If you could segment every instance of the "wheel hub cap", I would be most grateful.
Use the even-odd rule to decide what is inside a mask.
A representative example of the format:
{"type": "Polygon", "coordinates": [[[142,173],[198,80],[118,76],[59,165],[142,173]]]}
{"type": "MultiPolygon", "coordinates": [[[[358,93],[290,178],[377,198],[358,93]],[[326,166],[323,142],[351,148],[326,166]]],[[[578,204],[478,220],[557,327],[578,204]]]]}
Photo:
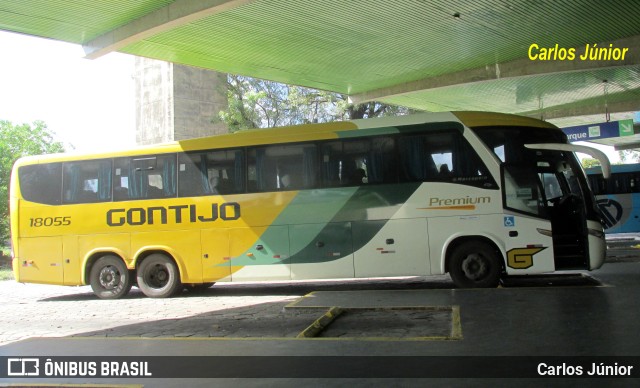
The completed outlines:
{"type": "Polygon", "coordinates": [[[119,277],[117,271],[112,267],[106,267],[101,270],[100,275],[100,283],[104,288],[108,289],[112,289],[116,287],[119,282],[119,277]]]}
{"type": "Polygon", "coordinates": [[[487,272],[487,266],[486,262],[480,255],[476,254],[472,254],[465,259],[462,264],[462,269],[468,279],[477,280],[485,276],[487,272]]]}

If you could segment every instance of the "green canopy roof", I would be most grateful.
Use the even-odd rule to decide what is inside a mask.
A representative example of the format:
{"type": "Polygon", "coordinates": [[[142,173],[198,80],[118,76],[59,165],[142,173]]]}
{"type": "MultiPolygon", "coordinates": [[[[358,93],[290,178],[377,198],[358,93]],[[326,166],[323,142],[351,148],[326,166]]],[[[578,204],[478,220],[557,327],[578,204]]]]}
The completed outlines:
{"type": "Polygon", "coordinates": [[[628,1],[430,0],[19,0],[3,0],[0,4],[0,29],[82,44],[90,59],[117,51],[225,72],[239,74],[349,94],[355,102],[375,100],[431,111],[454,110],[490,110],[548,118],[640,110],[640,1],[628,1]],[[610,42],[616,48],[629,48],[623,60],[579,60],[586,44],[608,48],[610,42]],[[576,49],[576,60],[534,61],[527,57],[532,43],[542,48],[576,49]]]}

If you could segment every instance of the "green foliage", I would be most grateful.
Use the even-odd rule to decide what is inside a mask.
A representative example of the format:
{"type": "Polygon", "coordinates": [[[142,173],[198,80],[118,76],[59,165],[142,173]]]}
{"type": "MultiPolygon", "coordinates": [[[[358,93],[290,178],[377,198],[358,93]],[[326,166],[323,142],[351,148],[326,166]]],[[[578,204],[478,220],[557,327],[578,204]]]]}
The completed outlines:
{"type": "Polygon", "coordinates": [[[620,159],[623,163],[636,163],[640,162],[640,152],[633,150],[625,150],[621,151],[618,151],[620,159]]]}
{"type": "Polygon", "coordinates": [[[357,105],[349,103],[347,96],[336,93],[283,84],[236,75],[229,75],[227,85],[228,110],[219,112],[218,120],[226,124],[232,133],[243,129],[274,127],[313,123],[317,123],[405,114],[409,113],[409,109],[373,102],[357,105]]]}
{"type": "Polygon", "coordinates": [[[0,257],[0,281],[7,280],[13,280],[14,278],[11,265],[10,254],[9,249],[2,247],[0,257]]]}
{"type": "Polygon", "coordinates": [[[8,121],[0,120],[0,244],[7,244],[9,237],[9,210],[8,206],[9,192],[9,186],[12,167],[16,160],[21,157],[31,155],[35,155],[60,152],[64,152],[64,148],[61,142],[54,141],[53,134],[42,121],[35,121],[32,125],[28,124],[15,125],[8,121]]]}
{"type": "Polygon", "coordinates": [[[582,167],[586,169],[586,168],[597,167],[595,166],[600,166],[600,161],[594,158],[585,158],[581,160],[582,167]]]}
{"type": "Polygon", "coordinates": [[[0,281],[11,280],[15,279],[14,278],[13,273],[11,269],[7,267],[4,267],[0,266],[0,281]]]}

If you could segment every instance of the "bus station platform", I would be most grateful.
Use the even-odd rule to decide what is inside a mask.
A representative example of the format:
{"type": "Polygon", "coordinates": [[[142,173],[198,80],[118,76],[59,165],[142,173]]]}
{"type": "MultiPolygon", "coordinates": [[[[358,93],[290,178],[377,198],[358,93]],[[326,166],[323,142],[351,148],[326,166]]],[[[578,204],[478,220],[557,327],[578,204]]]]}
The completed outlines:
{"type": "MultiPolygon", "coordinates": [[[[0,384],[127,384],[135,386],[179,386],[184,384],[179,366],[188,360],[226,366],[223,372],[196,370],[189,382],[189,386],[206,386],[214,381],[222,385],[234,384],[241,380],[243,386],[260,385],[257,380],[243,377],[255,377],[256,360],[271,366],[269,370],[257,369],[275,385],[295,385],[296,378],[304,377],[306,382],[317,386],[328,383],[326,378],[337,378],[335,372],[319,372],[325,363],[336,358],[348,364],[359,357],[382,357],[394,360],[421,357],[469,362],[486,359],[497,361],[527,360],[531,357],[589,358],[605,362],[614,357],[638,361],[639,338],[635,335],[640,329],[640,301],[637,297],[639,289],[640,261],[632,259],[614,262],[591,274],[567,275],[508,280],[504,286],[496,289],[341,290],[311,292],[285,306],[285,313],[318,318],[308,326],[319,325],[319,329],[305,337],[305,329],[296,337],[260,337],[259,329],[273,325],[274,321],[255,319],[256,330],[245,337],[227,338],[193,338],[74,337],[60,338],[35,338],[0,346],[0,357],[65,359],[120,358],[158,361],[162,367],[152,364],[150,377],[90,378],[3,378],[0,384]],[[291,370],[274,359],[294,363],[296,370],[291,370]],[[337,317],[326,317],[333,307],[341,310],[337,317]],[[211,373],[220,373],[221,380],[211,380],[211,373]],[[303,367],[295,363],[296,359],[305,360],[303,367]],[[229,367],[229,359],[238,361],[229,367]],[[244,361],[251,364],[238,366],[244,361]]],[[[379,377],[384,372],[353,370],[354,375],[379,377]]],[[[415,383],[425,381],[399,378],[398,382],[415,383]]],[[[617,381],[624,385],[631,381],[625,378],[617,381]]],[[[466,379],[452,380],[464,385],[466,379]]]]}
{"type": "Polygon", "coordinates": [[[618,233],[614,234],[607,234],[606,239],[607,245],[609,249],[615,248],[628,247],[632,247],[640,245],[640,233],[618,233]]]}

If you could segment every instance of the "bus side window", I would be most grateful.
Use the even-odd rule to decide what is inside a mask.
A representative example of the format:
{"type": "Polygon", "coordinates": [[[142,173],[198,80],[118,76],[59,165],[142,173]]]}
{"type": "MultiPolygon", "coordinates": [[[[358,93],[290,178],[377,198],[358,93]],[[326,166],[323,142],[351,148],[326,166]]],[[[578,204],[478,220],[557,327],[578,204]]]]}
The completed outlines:
{"type": "Polygon", "coordinates": [[[321,146],[321,177],[324,187],[336,187],[341,185],[342,154],[342,141],[323,143],[321,146]]]}
{"type": "Polygon", "coordinates": [[[317,187],[317,152],[315,144],[285,144],[262,147],[257,147],[248,151],[249,190],[261,192],[267,191],[307,189],[317,187]]]}
{"type": "Polygon", "coordinates": [[[241,150],[221,150],[202,153],[179,154],[178,170],[179,176],[179,196],[183,197],[207,195],[230,194],[244,192],[245,181],[244,162],[244,152],[241,150]]]}
{"type": "Polygon", "coordinates": [[[615,174],[617,175],[613,175],[611,179],[613,184],[613,193],[616,194],[620,194],[627,193],[626,180],[626,174],[615,174]]]}
{"type": "Polygon", "coordinates": [[[18,170],[18,175],[22,197],[28,201],[52,205],[56,205],[61,203],[62,184],[62,163],[48,163],[46,164],[21,166],[18,170]]]}
{"type": "Polygon", "coordinates": [[[639,188],[640,182],[640,178],[639,174],[632,173],[630,179],[629,186],[630,192],[634,193],[640,191],[640,186],[639,188]]]}
{"type": "Polygon", "coordinates": [[[206,154],[202,153],[191,153],[187,154],[178,154],[178,181],[179,185],[178,190],[178,195],[182,197],[199,196],[207,194],[205,186],[208,185],[208,178],[206,175],[206,161],[206,154]]]}
{"type": "Polygon", "coordinates": [[[498,188],[486,167],[471,145],[467,141],[458,130],[451,129],[449,130],[439,130],[419,135],[409,135],[400,136],[398,140],[398,150],[400,154],[400,179],[405,182],[426,181],[441,181],[458,183],[487,188],[498,188]]]}
{"type": "Polygon", "coordinates": [[[205,167],[206,175],[209,181],[208,193],[213,194],[230,194],[241,193],[245,191],[244,150],[228,150],[214,151],[208,153],[207,164],[205,167]]]}
{"type": "Polygon", "coordinates": [[[254,191],[260,192],[269,191],[273,191],[278,187],[277,176],[277,169],[273,159],[267,157],[267,148],[263,147],[256,148],[249,150],[248,159],[250,175],[249,174],[250,188],[254,191]]]}
{"type": "Polygon", "coordinates": [[[111,201],[112,180],[112,161],[110,160],[99,160],[76,162],[64,163],[63,174],[63,203],[86,203],[111,201]]]}
{"type": "MultiPolygon", "coordinates": [[[[146,179],[148,184],[148,191],[145,198],[168,198],[175,197],[177,193],[177,177],[176,154],[167,154],[165,155],[159,155],[155,157],[155,169],[147,169],[146,179]]],[[[139,171],[136,167],[136,173],[139,171]]]]}
{"type": "Polygon", "coordinates": [[[371,175],[371,163],[370,159],[371,145],[370,139],[355,139],[353,140],[347,140],[343,142],[343,149],[341,157],[342,162],[341,179],[341,183],[345,185],[360,185],[368,183],[368,176],[371,175]]]}
{"type": "Polygon", "coordinates": [[[606,183],[602,175],[594,175],[591,174],[587,175],[589,181],[589,185],[590,185],[594,195],[600,195],[605,193],[606,191],[606,183]]]}
{"type": "Polygon", "coordinates": [[[129,188],[128,167],[128,159],[123,158],[121,159],[114,159],[113,192],[114,201],[120,201],[129,199],[129,193],[128,186],[129,188]]]}
{"type": "Polygon", "coordinates": [[[325,142],[321,146],[321,163],[320,167],[323,187],[334,187],[344,185],[355,185],[389,183],[395,183],[399,180],[397,174],[398,158],[395,147],[395,138],[390,136],[380,136],[372,138],[325,142]]]}
{"type": "Polygon", "coordinates": [[[436,151],[428,148],[424,134],[418,136],[404,136],[399,139],[398,143],[401,160],[401,180],[409,182],[416,181],[424,181],[433,180],[439,173],[431,153],[436,151]]]}
{"type": "Polygon", "coordinates": [[[608,193],[607,187],[608,188],[607,182],[601,175],[599,176],[598,177],[598,185],[597,194],[604,194],[608,193]]]}
{"type": "Polygon", "coordinates": [[[145,199],[166,198],[175,197],[177,190],[176,183],[177,177],[176,154],[159,155],[145,156],[133,158],[120,158],[114,160],[114,172],[113,176],[114,186],[114,200],[145,199]]]}
{"type": "Polygon", "coordinates": [[[380,136],[371,139],[371,147],[369,153],[366,155],[367,159],[366,166],[366,182],[369,184],[394,183],[398,181],[397,167],[398,159],[395,147],[395,138],[388,136],[380,136]]]}

